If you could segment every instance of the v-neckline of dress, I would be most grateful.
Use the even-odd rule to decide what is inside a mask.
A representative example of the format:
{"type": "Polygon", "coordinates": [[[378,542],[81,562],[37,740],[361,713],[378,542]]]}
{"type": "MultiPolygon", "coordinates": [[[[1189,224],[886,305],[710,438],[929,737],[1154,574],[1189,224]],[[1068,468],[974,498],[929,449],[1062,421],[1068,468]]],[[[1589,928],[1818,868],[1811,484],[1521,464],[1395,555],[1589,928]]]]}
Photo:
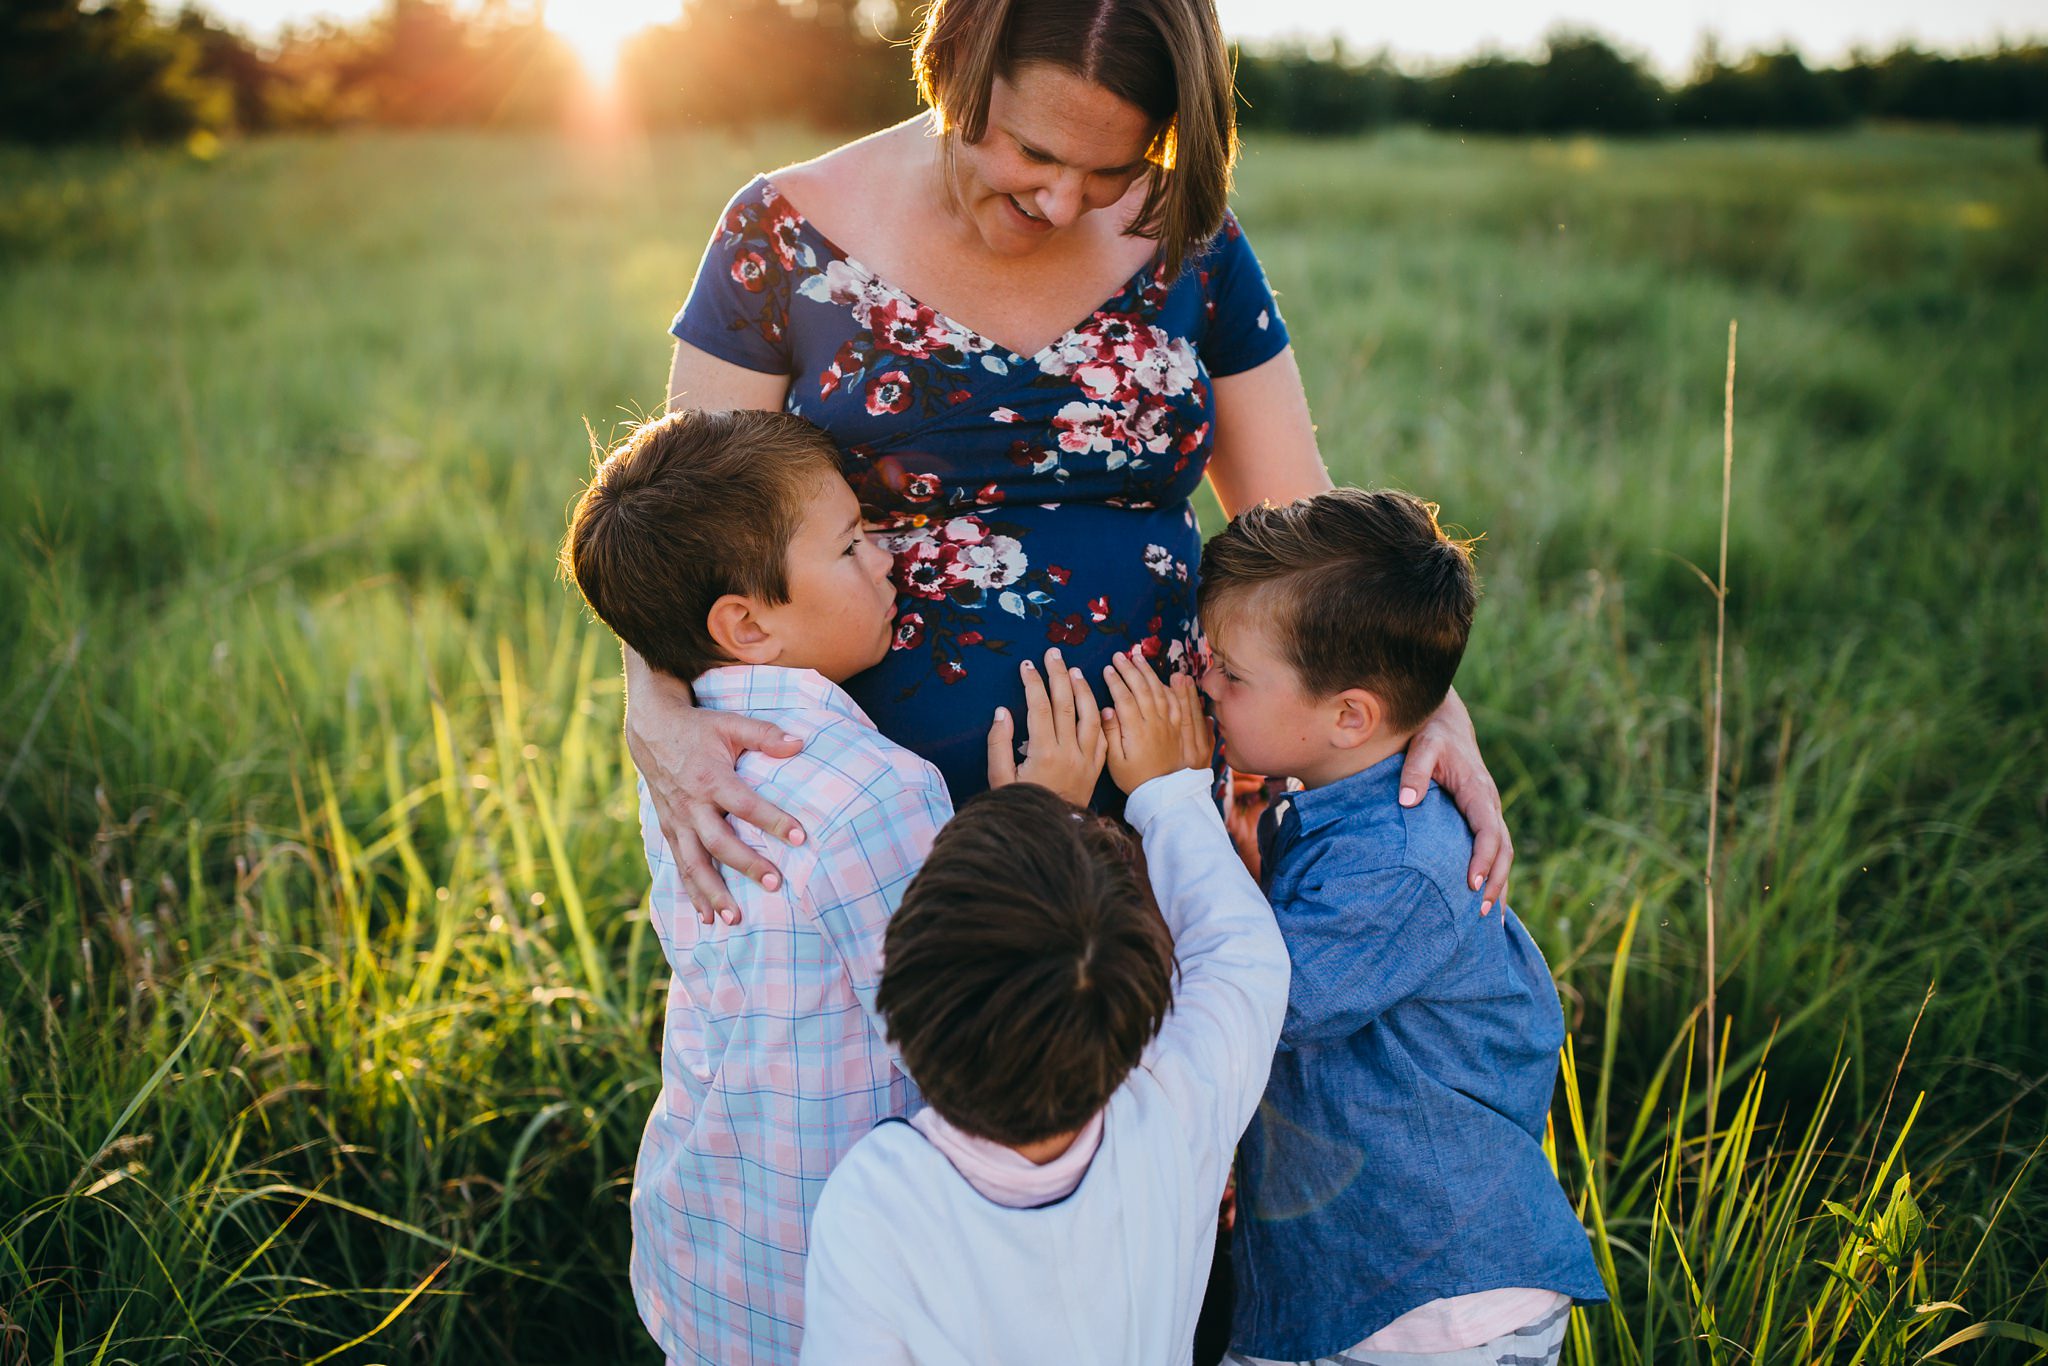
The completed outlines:
{"type": "Polygon", "coordinates": [[[1054,357],[1064,346],[1115,305],[1126,298],[1147,277],[1157,272],[1161,255],[1157,248],[1119,287],[1077,322],[1030,354],[1008,346],[918,298],[908,290],[865,265],[840,246],[786,196],[770,177],[761,177],[762,187],[785,205],[801,225],[813,233],[833,255],[867,279],[899,295],[961,333],[983,343],[987,351],[999,352],[1019,363],[1027,361],[1042,370],[1045,361],[1054,357]]]}

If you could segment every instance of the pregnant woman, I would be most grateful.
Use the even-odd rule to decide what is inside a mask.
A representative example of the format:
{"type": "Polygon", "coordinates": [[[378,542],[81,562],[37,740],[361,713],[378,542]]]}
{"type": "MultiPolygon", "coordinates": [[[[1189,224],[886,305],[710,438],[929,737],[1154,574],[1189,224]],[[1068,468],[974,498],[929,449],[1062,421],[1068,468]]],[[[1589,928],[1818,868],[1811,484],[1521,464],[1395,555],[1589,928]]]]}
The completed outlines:
{"type": "MultiPolygon", "coordinates": [[[[986,737],[995,708],[1022,706],[1019,666],[1056,646],[1095,683],[1114,650],[1139,650],[1163,671],[1195,668],[1199,636],[1193,588],[1201,538],[1187,499],[1206,475],[1226,512],[1329,488],[1289,337],[1257,259],[1225,202],[1236,151],[1231,63],[1210,0],[937,0],[928,10],[914,56],[925,114],[747,184],[730,200],[675,324],[670,406],[788,409],[830,432],[871,523],[895,556],[900,616],[891,655],[847,686],[881,731],[939,766],[958,804],[985,787],[986,737]]],[[[693,708],[686,683],[658,674],[628,652],[627,736],[693,900],[705,914],[731,905],[714,860],[774,887],[777,875],[726,826],[728,813],[796,844],[804,833],[734,775],[740,751],[794,752],[762,723],[693,708]]],[[[1412,747],[1404,788],[1434,779],[1455,797],[1475,832],[1474,882],[1500,898],[1512,858],[1496,789],[1479,756],[1467,711],[1454,694],[1412,747]]]]}

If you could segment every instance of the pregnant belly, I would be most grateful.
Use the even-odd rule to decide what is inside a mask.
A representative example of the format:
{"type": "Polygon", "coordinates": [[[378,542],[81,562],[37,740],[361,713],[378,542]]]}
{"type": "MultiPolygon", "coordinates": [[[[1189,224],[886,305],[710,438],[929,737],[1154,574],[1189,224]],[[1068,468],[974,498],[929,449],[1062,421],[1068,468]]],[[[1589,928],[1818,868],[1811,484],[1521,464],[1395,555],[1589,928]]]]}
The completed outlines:
{"type": "Polygon", "coordinates": [[[1193,594],[1201,537],[1185,502],[1158,509],[1128,509],[1081,503],[985,509],[884,534],[895,558],[899,613],[894,647],[880,664],[849,681],[846,687],[884,734],[934,763],[945,776],[956,806],[986,787],[986,736],[996,707],[1008,707],[1023,722],[1022,659],[1041,665],[1047,648],[1059,648],[1069,664],[1081,668],[1102,704],[1102,671],[1116,650],[1142,649],[1163,673],[1185,668],[1198,634],[1193,594]]]}

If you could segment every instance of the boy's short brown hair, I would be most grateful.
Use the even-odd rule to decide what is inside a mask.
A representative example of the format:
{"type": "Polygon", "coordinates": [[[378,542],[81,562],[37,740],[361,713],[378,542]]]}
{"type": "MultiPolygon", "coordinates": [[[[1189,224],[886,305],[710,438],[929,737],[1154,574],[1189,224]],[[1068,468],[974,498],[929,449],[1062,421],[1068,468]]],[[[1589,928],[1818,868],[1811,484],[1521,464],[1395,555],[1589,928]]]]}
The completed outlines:
{"type": "Polygon", "coordinates": [[[1204,618],[1246,609],[1255,597],[1307,693],[1322,698],[1355,686],[1373,692],[1386,705],[1391,727],[1413,731],[1443,703],[1466,647],[1478,592],[1470,551],[1474,541],[1453,538],[1438,525],[1438,506],[1400,491],[1341,488],[1280,507],[1266,504],[1243,512],[1204,546],[1200,567],[1199,610],[1204,618]]]}
{"type": "Polygon", "coordinates": [[[775,604],[788,601],[787,552],[817,478],[841,476],[840,454],[828,436],[811,422],[785,412],[684,410],[642,424],[603,458],[574,511],[561,557],[595,614],[650,665],[686,682],[726,660],[708,630],[708,612],[720,597],[737,593],[775,604]]]}
{"type": "Polygon", "coordinates": [[[878,1005],[910,1076],[939,1115],[970,1134],[1017,1147],[1078,1129],[1107,1104],[1159,1030],[1171,1005],[1175,963],[1171,938],[1157,908],[1136,839],[1121,827],[1079,809],[1042,787],[1016,783],[976,796],[944,828],[887,927],[878,1005]]]}

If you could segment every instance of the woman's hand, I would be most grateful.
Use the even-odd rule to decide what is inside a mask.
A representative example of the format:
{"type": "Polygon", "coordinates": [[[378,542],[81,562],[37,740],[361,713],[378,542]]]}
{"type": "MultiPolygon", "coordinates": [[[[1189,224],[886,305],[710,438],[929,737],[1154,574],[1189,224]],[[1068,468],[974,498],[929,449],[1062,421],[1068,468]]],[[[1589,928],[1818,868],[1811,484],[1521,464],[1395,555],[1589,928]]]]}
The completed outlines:
{"type": "Polygon", "coordinates": [[[1046,653],[1044,678],[1028,659],[1020,664],[1027,705],[1027,753],[1021,768],[1014,759],[1014,721],[1006,707],[998,709],[988,737],[988,770],[990,788],[1026,781],[1044,786],[1079,807],[1089,804],[1105,761],[1107,747],[1094,697],[1080,669],[1066,666],[1057,648],[1046,653]]]}
{"type": "Polygon", "coordinates": [[[1472,831],[1474,844],[1467,882],[1475,890],[1484,889],[1481,912],[1486,915],[1496,903],[1504,904],[1514,853],[1498,789],[1479,752],[1469,712],[1453,688],[1440,707],[1411,739],[1400,779],[1400,803],[1403,807],[1416,805],[1432,779],[1451,796],[1472,831]]]}
{"type": "Polygon", "coordinates": [[[766,721],[694,707],[687,686],[654,670],[628,649],[626,731],[629,752],[648,785],[662,832],[676,862],[684,888],[703,923],[711,924],[715,916],[730,924],[738,923],[738,909],[716,864],[732,867],[772,892],[782,885],[775,867],[743,843],[727,821],[729,815],[748,822],[793,846],[804,842],[805,832],[789,815],[760,797],[735,771],[739,755],[753,749],[784,759],[799,753],[803,744],[766,721]]]}
{"type": "Polygon", "coordinates": [[[1108,745],[1108,767],[1118,786],[1128,795],[1149,780],[1190,766],[1206,768],[1213,749],[1213,735],[1208,746],[1201,745],[1208,725],[1190,677],[1178,675],[1172,688],[1163,685],[1144,658],[1118,651],[1104,673],[1114,705],[1102,714],[1108,745]],[[1203,757],[1192,766],[1187,760],[1199,748],[1203,757]]]}

